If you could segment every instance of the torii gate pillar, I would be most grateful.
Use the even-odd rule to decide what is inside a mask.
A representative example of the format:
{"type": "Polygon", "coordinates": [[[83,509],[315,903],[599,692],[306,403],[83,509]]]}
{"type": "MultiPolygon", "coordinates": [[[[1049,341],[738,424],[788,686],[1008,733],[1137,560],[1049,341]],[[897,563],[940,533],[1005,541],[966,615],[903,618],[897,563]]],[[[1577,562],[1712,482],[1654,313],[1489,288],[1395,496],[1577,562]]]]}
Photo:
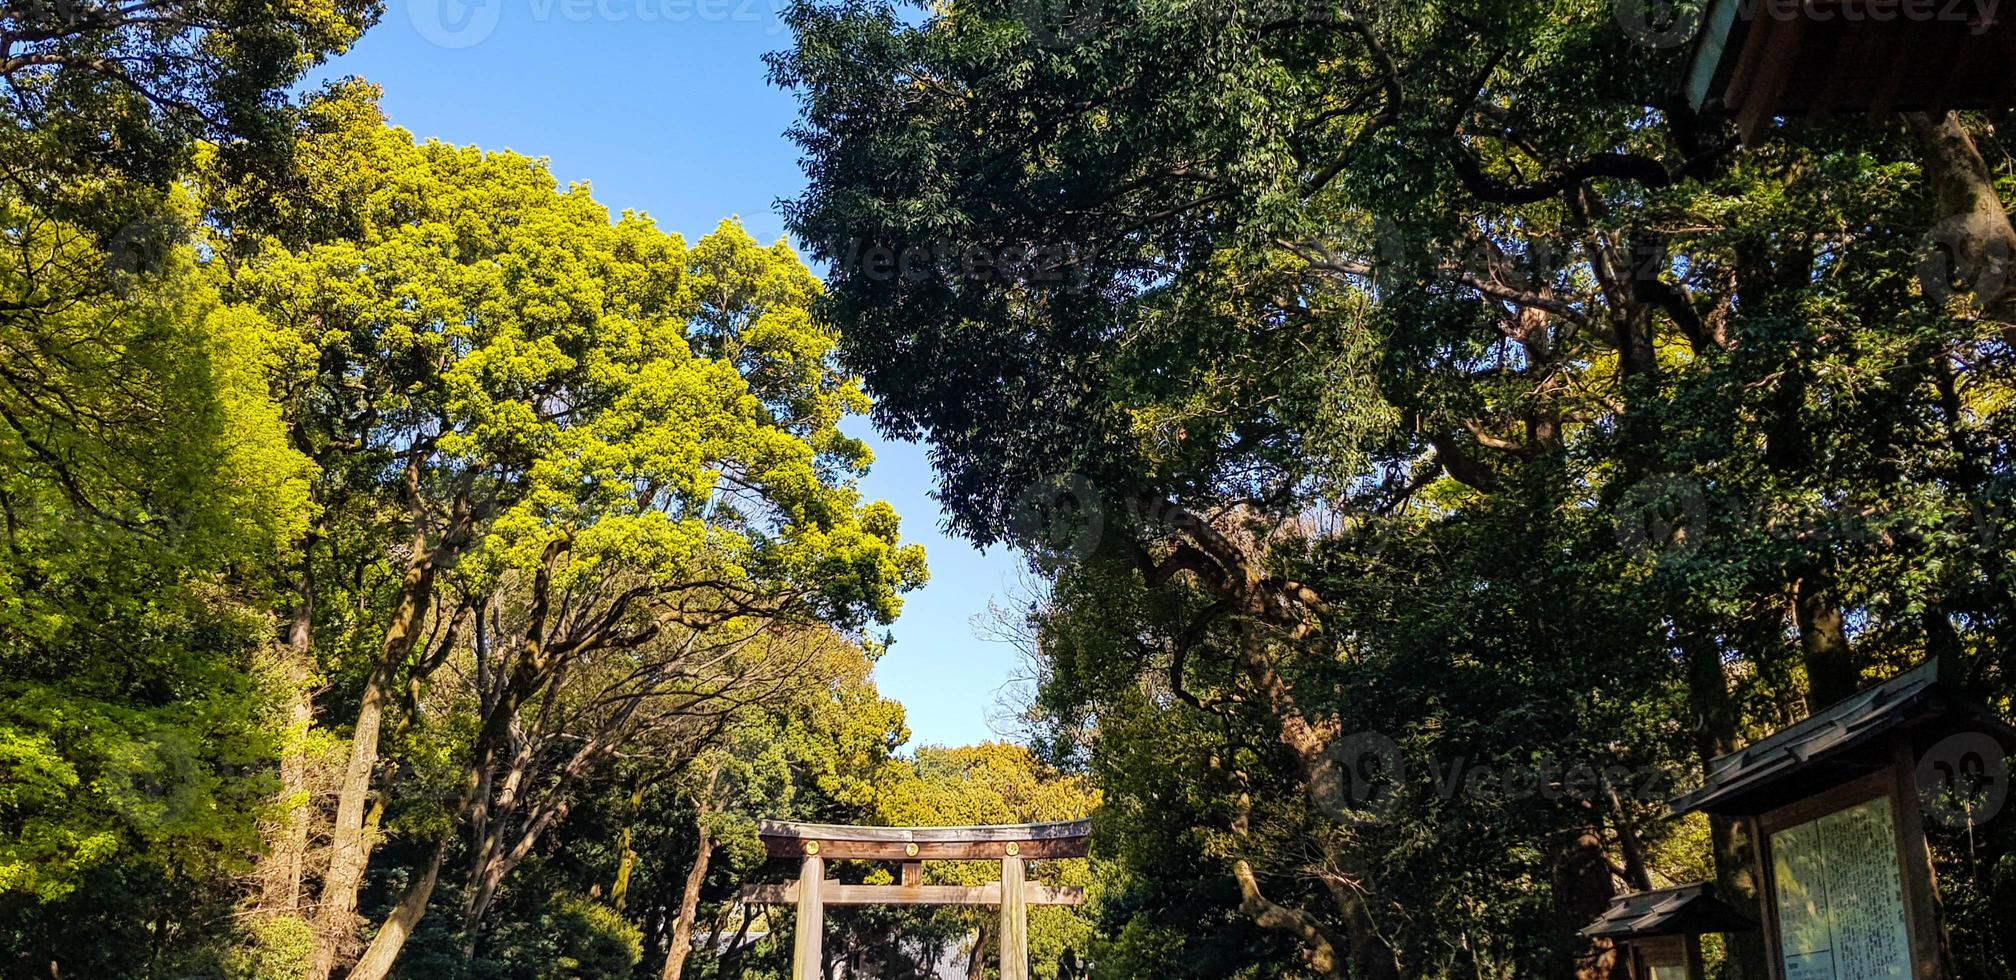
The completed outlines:
{"type": "Polygon", "coordinates": [[[1002,858],[1000,921],[1000,980],[1029,980],[1027,917],[1027,910],[1024,886],[1025,870],[1024,860],[1016,855],[1002,858]]]}
{"type": "Polygon", "coordinates": [[[822,946],[824,911],[821,892],[824,881],[824,859],[817,856],[805,856],[802,862],[797,902],[797,919],[793,960],[793,978],[820,977],[823,970],[823,953],[822,946]]]}
{"type": "Polygon", "coordinates": [[[799,858],[800,878],[795,885],[746,885],[740,898],[749,904],[796,904],[797,920],[793,960],[793,980],[820,980],[823,973],[823,927],[825,905],[997,905],[1000,910],[1001,980],[1029,980],[1027,908],[1032,905],[1081,905],[1085,899],[1082,889],[1028,884],[1025,861],[1085,857],[1089,852],[1090,821],[1002,827],[925,828],[879,828],[815,825],[765,821],[759,832],[772,858],[799,858]],[[999,859],[1002,873],[1000,883],[977,887],[929,886],[922,884],[922,861],[999,859]],[[828,859],[902,862],[901,884],[889,886],[847,885],[824,877],[828,859]]]}

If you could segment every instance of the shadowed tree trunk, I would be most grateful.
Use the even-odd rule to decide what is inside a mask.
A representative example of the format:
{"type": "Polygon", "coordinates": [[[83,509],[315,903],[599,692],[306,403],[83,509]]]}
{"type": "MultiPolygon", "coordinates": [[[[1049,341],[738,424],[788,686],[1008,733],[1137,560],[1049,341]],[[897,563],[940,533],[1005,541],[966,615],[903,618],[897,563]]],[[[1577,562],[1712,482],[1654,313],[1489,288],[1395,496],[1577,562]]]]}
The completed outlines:
{"type": "Polygon", "coordinates": [[[991,938],[989,929],[984,921],[976,930],[973,944],[969,953],[966,973],[968,980],[985,980],[988,946],[991,938]]]}
{"type": "MultiPolygon", "coordinates": [[[[1736,749],[1739,710],[1729,688],[1721,650],[1714,636],[1698,626],[1685,629],[1679,639],[1685,658],[1689,688],[1689,702],[1695,711],[1695,749],[1704,769],[1711,761],[1736,749]]],[[[1740,821],[1710,816],[1710,827],[1718,893],[1725,901],[1760,922],[1764,915],[1752,864],[1754,852],[1745,827],[1740,821]]],[[[1728,934],[1726,966],[1732,980],[1764,980],[1768,975],[1767,951],[1760,930],[1728,934]]]]}
{"type": "Polygon", "coordinates": [[[280,758],[280,798],[287,803],[278,827],[271,836],[268,854],[261,860],[261,909],[270,912],[293,912],[299,909],[309,840],[309,820],[307,735],[313,724],[313,705],[310,687],[314,674],[312,640],[315,588],[311,565],[304,548],[302,568],[297,581],[298,602],[290,615],[286,637],[276,650],[288,700],[286,742],[280,758]]]}
{"type": "MultiPolygon", "coordinates": [[[[1607,908],[1615,895],[1612,866],[1601,834],[1592,828],[1577,832],[1557,856],[1553,873],[1554,900],[1562,934],[1571,935],[1595,921],[1607,908]]],[[[1628,963],[1614,942],[1601,939],[1577,959],[1575,975],[1579,980],[1625,980],[1629,975],[1628,963]]]]}
{"type": "Polygon", "coordinates": [[[334,820],[329,868],[324,877],[320,907],[316,920],[317,944],[306,980],[326,980],[333,972],[340,947],[355,930],[357,895],[375,843],[366,816],[384,714],[398,667],[407,659],[416,644],[426,610],[432,599],[437,557],[421,533],[415,535],[413,554],[381,647],[380,659],[368,676],[359,705],[349,755],[337,790],[338,804],[334,820]]]}
{"type": "Polygon", "coordinates": [[[717,767],[711,772],[706,789],[695,797],[697,841],[693,863],[686,877],[678,912],[675,918],[667,956],[661,975],[661,980],[680,980],[687,960],[692,950],[692,939],[701,892],[711,859],[713,844],[708,823],[713,796],[721,773],[717,767]]]}
{"type": "Polygon", "coordinates": [[[1946,289],[1965,294],[1991,317],[2006,323],[2016,311],[2016,282],[2012,279],[2012,260],[2016,260],[2016,231],[1997,193],[1990,170],[1956,112],[1937,116],[1918,112],[1905,115],[1908,128],[1921,147],[1923,168],[1935,194],[1935,222],[1928,245],[1932,252],[1921,272],[1932,299],[1943,300],[1946,289]]]}
{"type": "Polygon", "coordinates": [[[1809,684],[1809,710],[1816,712],[1851,696],[1859,689],[1861,669],[1855,658],[1845,631],[1845,623],[1832,573],[1822,567],[1800,577],[1794,585],[1794,613],[1809,684]]]}

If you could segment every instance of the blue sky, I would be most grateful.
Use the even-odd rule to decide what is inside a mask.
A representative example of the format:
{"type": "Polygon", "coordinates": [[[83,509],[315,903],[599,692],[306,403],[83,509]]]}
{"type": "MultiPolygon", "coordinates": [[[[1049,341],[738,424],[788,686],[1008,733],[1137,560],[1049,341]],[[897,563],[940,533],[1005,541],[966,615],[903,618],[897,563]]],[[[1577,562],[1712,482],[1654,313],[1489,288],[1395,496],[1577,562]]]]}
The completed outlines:
{"type": "MultiPolygon", "coordinates": [[[[784,233],[775,204],[803,186],[795,148],[782,135],[796,115],[790,95],[767,85],[761,54],[787,46],[790,37],[775,15],[781,0],[392,0],[382,21],[349,53],[322,69],[317,79],[357,75],[381,84],[389,118],[418,136],[548,157],[560,181],[590,181],[598,200],[613,210],[638,209],[692,241],[736,215],[758,240],[771,241],[784,233]]],[[[1013,593],[1021,560],[1000,548],[984,555],[942,533],[924,447],[873,439],[879,459],[864,488],[873,497],[889,500],[905,518],[906,537],[927,545],[932,583],[910,597],[877,677],[883,693],[906,704],[915,743],[966,744],[993,737],[987,720],[999,692],[1019,668],[1015,650],[976,637],[971,619],[1013,593]]]]}

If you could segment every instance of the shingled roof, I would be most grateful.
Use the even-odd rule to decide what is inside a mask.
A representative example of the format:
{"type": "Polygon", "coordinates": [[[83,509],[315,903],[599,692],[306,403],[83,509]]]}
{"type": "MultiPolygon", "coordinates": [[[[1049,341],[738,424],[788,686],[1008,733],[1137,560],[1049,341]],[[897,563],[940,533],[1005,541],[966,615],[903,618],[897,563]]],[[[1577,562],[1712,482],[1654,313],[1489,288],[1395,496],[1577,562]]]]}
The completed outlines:
{"type": "Polygon", "coordinates": [[[1582,930],[1582,936],[1624,940],[1748,931],[1757,927],[1757,923],[1720,899],[1712,883],[1696,883],[1665,889],[1618,896],[1595,923],[1582,930]]]}
{"type": "Polygon", "coordinates": [[[1936,658],[1915,669],[1833,705],[1800,722],[1710,763],[1704,787],[1671,801],[1676,816],[1696,811],[1739,816],[1758,814],[1892,764],[1887,749],[1893,736],[1944,733],[1968,729],[1987,731],[2007,744],[2016,743],[2016,731],[1988,708],[1959,694],[1936,658]]]}
{"type": "MultiPolygon", "coordinates": [[[[1774,117],[1819,116],[2008,107],[2016,98],[2008,61],[2016,51],[2016,28],[2007,17],[1979,16],[1972,6],[1927,2],[1919,15],[1892,3],[1886,16],[1855,16],[1854,7],[1872,6],[1836,0],[1711,0],[1699,24],[1701,28],[1685,81],[1687,96],[1696,109],[1723,107],[1736,116],[1746,141],[1755,139],[1774,117]]],[[[1640,39],[1659,44],[1669,39],[1653,24],[1627,24],[1640,39]]]]}

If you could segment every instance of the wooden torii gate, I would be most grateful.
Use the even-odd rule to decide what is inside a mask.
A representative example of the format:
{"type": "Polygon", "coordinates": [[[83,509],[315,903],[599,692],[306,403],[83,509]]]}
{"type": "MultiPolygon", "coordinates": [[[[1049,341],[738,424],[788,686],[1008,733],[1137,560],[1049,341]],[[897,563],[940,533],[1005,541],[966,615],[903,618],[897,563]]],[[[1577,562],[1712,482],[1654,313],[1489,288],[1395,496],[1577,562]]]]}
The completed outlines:
{"type": "Polygon", "coordinates": [[[793,980],[821,980],[824,908],[829,905],[999,905],[1001,980],[1029,980],[1027,908],[1032,905],[1081,905],[1086,900],[1082,889],[1053,887],[1026,882],[1025,861],[1087,857],[1091,822],[1004,826],[936,828],[880,828],[763,821],[759,832],[771,858],[795,858],[801,861],[800,879],[796,884],[744,886],[740,899],[747,904],[796,905],[797,913],[793,968],[793,980]],[[976,887],[923,885],[922,862],[930,860],[1000,860],[1001,882],[976,887]],[[900,885],[846,885],[824,877],[827,860],[860,860],[901,862],[900,885]]]}

